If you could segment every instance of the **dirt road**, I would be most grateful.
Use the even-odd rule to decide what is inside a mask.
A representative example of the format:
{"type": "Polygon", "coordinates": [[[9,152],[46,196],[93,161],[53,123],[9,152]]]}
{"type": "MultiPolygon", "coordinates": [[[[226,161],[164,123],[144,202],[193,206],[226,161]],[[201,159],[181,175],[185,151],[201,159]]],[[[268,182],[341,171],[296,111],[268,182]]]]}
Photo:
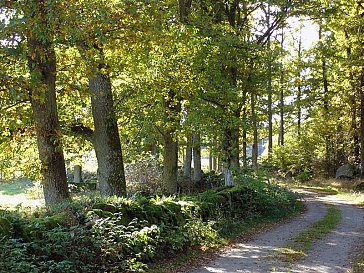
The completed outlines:
{"type": "Polygon", "coordinates": [[[234,272],[255,273],[284,272],[301,273],[299,272],[322,273],[342,273],[350,271],[351,265],[351,261],[355,252],[364,242],[364,209],[359,208],[332,196],[323,197],[313,193],[305,193],[305,200],[307,207],[307,212],[303,215],[297,217],[282,225],[280,225],[265,233],[260,235],[255,239],[247,243],[238,244],[235,248],[229,250],[221,254],[209,264],[193,270],[189,273],[227,273],[234,272]],[[330,203],[338,207],[342,213],[342,220],[334,230],[322,240],[315,242],[312,249],[308,252],[306,257],[298,262],[293,264],[284,263],[277,258],[276,250],[286,246],[290,239],[317,221],[324,217],[327,211],[327,203],[330,203]]]}

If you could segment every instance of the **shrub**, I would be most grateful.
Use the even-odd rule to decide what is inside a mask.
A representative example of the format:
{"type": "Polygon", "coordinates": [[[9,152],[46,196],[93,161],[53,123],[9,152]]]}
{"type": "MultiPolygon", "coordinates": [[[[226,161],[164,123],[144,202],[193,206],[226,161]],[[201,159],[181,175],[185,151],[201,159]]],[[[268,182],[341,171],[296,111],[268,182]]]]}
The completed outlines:
{"type": "Polygon", "coordinates": [[[140,156],[137,160],[132,163],[125,164],[125,176],[129,195],[132,195],[138,192],[142,192],[147,195],[160,194],[162,187],[161,181],[162,175],[161,169],[158,161],[155,157],[147,154],[140,156]]]}
{"type": "Polygon", "coordinates": [[[198,194],[181,198],[167,197],[145,197],[136,195],[131,198],[90,198],[84,197],[72,202],[64,203],[49,211],[38,211],[32,215],[26,215],[19,212],[0,212],[0,219],[4,219],[0,241],[0,272],[143,272],[152,259],[161,258],[192,246],[215,246],[221,242],[221,233],[226,230],[226,223],[237,222],[233,219],[245,220],[255,217],[281,217],[287,215],[299,207],[295,195],[279,187],[262,182],[259,178],[247,177],[241,174],[236,177],[240,184],[234,187],[221,187],[198,194]]]}

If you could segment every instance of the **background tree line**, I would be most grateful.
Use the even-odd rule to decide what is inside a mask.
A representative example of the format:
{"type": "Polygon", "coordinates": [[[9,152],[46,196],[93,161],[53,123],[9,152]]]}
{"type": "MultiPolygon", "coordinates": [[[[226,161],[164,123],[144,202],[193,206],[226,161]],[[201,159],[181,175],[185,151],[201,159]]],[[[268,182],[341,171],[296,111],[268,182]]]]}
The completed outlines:
{"type": "Polygon", "coordinates": [[[42,176],[46,203],[51,205],[69,197],[66,175],[64,153],[80,153],[94,149],[97,158],[99,187],[102,195],[125,195],[127,191],[124,172],[124,161],[132,161],[135,155],[149,152],[154,155],[161,154],[163,173],[163,193],[172,195],[178,191],[178,168],[184,160],[183,177],[195,184],[202,180],[200,157],[202,146],[207,148],[211,156],[211,169],[223,170],[226,185],[234,185],[234,172],[244,172],[266,166],[297,175],[303,174],[332,176],[337,167],[344,163],[364,164],[364,71],[362,66],[363,50],[362,34],[364,9],[361,1],[306,1],[282,0],[260,1],[235,0],[223,1],[196,0],[162,1],[104,1],[8,0],[1,2],[0,122],[1,172],[10,174],[12,169],[23,169],[25,176],[42,176]],[[300,33],[300,23],[290,25],[288,18],[296,18],[302,25],[309,24],[317,28],[317,42],[310,48],[305,48],[300,33]],[[258,141],[268,138],[267,155],[258,159],[258,141]],[[192,153],[194,157],[193,175],[191,167],[192,153]],[[251,155],[247,154],[251,143],[251,155]]]}

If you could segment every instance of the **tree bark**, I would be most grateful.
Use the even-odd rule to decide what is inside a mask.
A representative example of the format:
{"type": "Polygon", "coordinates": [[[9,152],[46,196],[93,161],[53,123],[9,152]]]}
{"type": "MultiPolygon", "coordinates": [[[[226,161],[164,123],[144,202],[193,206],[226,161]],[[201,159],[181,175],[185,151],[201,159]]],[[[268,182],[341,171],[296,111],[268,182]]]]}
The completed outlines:
{"type": "Polygon", "coordinates": [[[223,149],[224,157],[223,164],[225,179],[225,185],[234,185],[236,181],[233,181],[232,170],[232,169],[240,167],[239,166],[239,129],[237,128],[225,128],[223,138],[223,149]]]}
{"type": "Polygon", "coordinates": [[[364,178],[364,70],[363,68],[361,72],[360,87],[360,102],[361,100],[360,109],[361,113],[360,120],[360,142],[361,146],[360,150],[361,170],[361,178],[364,178]]]}
{"type": "Polygon", "coordinates": [[[192,141],[191,137],[189,137],[187,138],[186,153],[184,163],[183,173],[184,177],[189,178],[190,180],[191,176],[191,172],[192,156],[192,141]]]}
{"type": "Polygon", "coordinates": [[[201,182],[202,178],[201,161],[201,143],[200,134],[198,133],[194,133],[193,138],[193,152],[194,172],[194,179],[195,184],[201,182]]]}
{"type": "Polygon", "coordinates": [[[284,146],[284,90],[283,86],[284,78],[283,66],[281,69],[280,84],[281,82],[280,91],[280,103],[279,107],[280,113],[280,126],[279,141],[280,145],[284,146]]]}
{"type": "Polygon", "coordinates": [[[244,127],[242,134],[243,140],[243,144],[242,142],[243,146],[243,167],[246,168],[247,168],[248,163],[247,150],[247,131],[244,127]]]}
{"type": "Polygon", "coordinates": [[[61,142],[60,129],[56,101],[56,91],[55,87],[56,77],[56,57],[51,40],[50,34],[47,31],[49,27],[47,22],[48,16],[48,12],[47,1],[38,0],[33,3],[35,11],[35,15],[31,18],[37,18],[40,28],[45,32],[41,34],[29,30],[28,43],[28,65],[32,81],[30,88],[31,103],[37,138],[37,142],[39,157],[41,164],[41,172],[43,179],[43,187],[46,206],[51,206],[64,200],[69,198],[68,186],[67,182],[65,164],[61,142]]]}
{"type": "MultiPolygon", "coordinates": [[[[268,100],[267,104],[268,108],[268,159],[272,158],[271,157],[272,150],[273,146],[273,135],[272,106],[272,70],[271,49],[271,34],[269,34],[267,42],[268,52],[268,88],[267,86],[268,92],[268,100]]],[[[268,3],[268,8],[267,23],[269,29],[270,23],[270,7],[268,3]]]]}
{"type": "MultiPolygon", "coordinates": [[[[298,75],[298,85],[297,90],[298,88],[297,99],[297,120],[298,118],[297,125],[297,130],[298,138],[300,138],[301,134],[301,119],[302,113],[301,102],[302,94],[301,77],[301,73],[300,68],[299,66],[298,75]]],[[[301,62],[302,56],[301,58],[302,52],[302,38],[300,33],[299,42],[298,53],[299,63],[301,63],[301,62]]]]}
{"type": "Polygon", "coordinates": [[[258,164],[258,135],[257,126],[256,107],[256,94],[253,92],[251,95],[251,108],[252,118],[253,136],[252,155],[252,166],[254,170],[257,170],[258,164]]]}
{"type": "Polygon", "coordinates": [[[74,173],[73,171],[74,177],[73,181],[74,183],[78,183],[82,182],[82,166],[80,165],[74,165],[74,173]]]}
{"type": "Polygon", "coordinates": [[[172,132],[167,132],[164,136],[164,158],[163,163],[164,161],[163,178],[163,194],[173,194],[177,193],[177,188],[178,166],[178,142],[174,140],[172,132]]]}
{"type": "Polygon", "coordinates": [[[189,18],[192,2],[192,0],[179,0],[179,13],[180,19],[182,23],[187,23],[188,21],[188,16],[189,18]]]}
{"type": "MultiPolygon", "coordinates": [[[[283,146],[284,144],[284,75],[284,65],[282,60],[280,63],[280,85],[279,104],[279,114],[280,118],[279,129],[279,141],[278,139],[279,145],[283,146]]],[[[284,50],[284,28],[282,28],[280,45],[282,50],[284,50]]]]}
{"type": "Polygon", "coordinates": [[[353,133],[353,151],[354,161],[355,163],[359,163],[360,161],[360,145],[357,122],[357,105],[354,95],[351,100],[351,114],[352,118],[351,122],[351,126],[353,133]]]}
{"type": "Polygon", "coordinates": [[[213,157],[212,148],[213,148],[211,143],[210,142],[209,151],[209,171],[210,173],[213,169],[213,157]]]}
{"type": "Polygon", "coordinates": [[[114,111],[111,82],[109,77],[98,72],[89,76],[89,87],[91,94],[91,104],[95,130],[93,136],[93,142],[98,163],[98,179],[100,191],[102,195],[109,196],[115,195],[122,196],[126,194],[126,185],[124,171],[123,159],[120,140],[117,123],[114,111]]]}
{"type": "Polygon", "coordinates": [[[178,141],[174,139],[179,125],[179,115],[181,111],[181,104],[177,97],[176,93],[172,90],[170,90],[165,98],[164,97],[163,104],[165,109],[164,116],[164,120],[166,125],[167,123],[169,129],[163,132],[164,146],[164,154],[163,187],[163,192],[166,194],[173,194],[177,193],[178,164],[178,141]]]}

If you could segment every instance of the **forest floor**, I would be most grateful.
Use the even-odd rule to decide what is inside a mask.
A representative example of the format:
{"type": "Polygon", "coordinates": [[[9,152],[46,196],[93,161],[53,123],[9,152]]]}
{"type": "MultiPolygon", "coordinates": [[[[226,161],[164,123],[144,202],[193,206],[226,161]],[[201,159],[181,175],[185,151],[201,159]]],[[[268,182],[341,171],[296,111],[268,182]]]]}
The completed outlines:
{"type": "Polygon", "coordinates": [[[179,272],[202,273],[222,273],[239,272],[252,273],[287,272],[297,273],[301,272],[318,273],[337,273],[350,272],[354,256],[362,249],[364,241],[364,209],[359,207],[348,201],[344,201],[333,195],[324,195],[317,193],[300,190],[305,201],[307,209],[305,213],[288,221],[276,226],[248,241],[235,244],[229,248],[219,253],[212,259],[204,265],[197,267],[190,266],[188,270],[179,272]],[[342,219],[329,234],[322,239],[314,242],[309,250],[304,254],[302,259],[294,260],[281,259],[279,253],[288,246],[297,235],[306,230],[313,224],[325,217],[329,203],[341,211],[342,219]]]}

